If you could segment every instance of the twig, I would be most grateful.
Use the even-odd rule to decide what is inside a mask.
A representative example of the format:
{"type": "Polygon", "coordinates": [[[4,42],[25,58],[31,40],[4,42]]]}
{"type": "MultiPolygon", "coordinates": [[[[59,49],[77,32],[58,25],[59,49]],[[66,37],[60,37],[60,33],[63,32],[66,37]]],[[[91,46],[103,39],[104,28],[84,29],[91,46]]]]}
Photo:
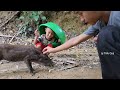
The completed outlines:
{"type": "Polygon", "coordinates": [[[78,63],[77,62],[69,60],[66,60],[66,62],[74,64],[78,63]]]}
{"type": "Polygon", "coordinates": [[[62,62],[65,63],[63,62],[68,63],[77,64],[77,61],[67,60],[54,60],[58,62],[62,62]]]}
{"type": "Polygon", "coordinates": [[[6,35],[0,35],[0,37],[10,37],[10,38],[14,36],[6,35]]]}
{"type": "Polygon", "coordinates": [[[11,38],[12,39],[8,42],[11,43],[13,39],[17,36],[18,36],[19,33],[17,33],[11,38]]]}
{"type": "Polygon", "coordinates": [[[24,24],[23,26],[21,26],[17,32],[11,39],[9,42],[10,44],[14,38],[19,35],[19,31],[20,31],[22,27],[23,29],[24,24]]]}
{"type": "Polygon", "coordinates": [[[76,64],[78,65],[67,66],[69,67],[62,68],[57,71],[60,71],[70,69],[76,67],[77,67],[81,64],[76,64]]]}
{"type": "MultiPolygon", "coordinates": [[[[14,36],[6,35],[0,35],[0,37],[5,37],[12,38],[14,36]]],[[[22,39],[19,37],[14,37],[14,38],[18,39],[22,39]]]]}
{"type": "Polygon", "coordinates": [[[1,25],[0,28],[1,28],[10,21],[13,17],[17,15],[20,11],[16,11],[14,15],[12,16],[1,25]]]}

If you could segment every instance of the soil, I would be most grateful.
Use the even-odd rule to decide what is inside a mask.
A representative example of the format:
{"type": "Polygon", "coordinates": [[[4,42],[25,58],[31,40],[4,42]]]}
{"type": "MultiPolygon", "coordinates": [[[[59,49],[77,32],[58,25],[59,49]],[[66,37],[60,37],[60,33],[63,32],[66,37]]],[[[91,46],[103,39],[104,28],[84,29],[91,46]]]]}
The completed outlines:
{"type": "MultiPolygon", "coordinates": [[[[95,44],[92,39],[91,39],[84,42],[82,43],[67,50],[66,50],[52,54],[53,53],[49,54],[49,56],[53,61],[55,64],[55,66],[51,68],[43,66],[44,65],[39,65],[35,63],[33,63],[33,68],[35,69],[36,73],[33,77],[28,71],[28,69],[25,63],[21,61],[22,62],[9,62],[6,60],[4,60],[0,61],[0,79],[102,79],[101,74],[101,69],[98,55],[95,44]]],[[[8,43],[11,39],[13,37],[7,37],[1,36],[2,35],[7,35],[14,36],[14,35],[18,29],[16,25],[16,24],[20,24],[22,22],[16,21],[14,19],[9,22],[9,23],[2,27],[1,27],[0,31],[0,43],[8,43]]],[[[64,27],[62,27],[67,33],[68,39],[77,35],[79,33],[74,33],[74,35],[68,31],[70,29],[66,28],[71,26],[67,25],[66,27],[62,25],[63,21],[62,20],[66,20],[67,23],[69,21],[67,21],[67,17],[75,17],[75,14],[77,18],[78,16],[78,14],[73,12],[69,13],[64,11],[64,13],[62,12],[58,12],[57,15],[54,12],[52,16],[56,15],[56,17],[56,18],[50,19],[48,20],[56,20],[56,22],[58,22],[64,27]],[[61,19],[58,18],[57,17],[60,17],[61,19]],[[66,18],[66,19],[64,19],[62,18],[66,18]],[[61,20],[61,22],[59,21],[61,20]]],[[[15,13],[15,11],[0,11],[0,24],[4,23],[5,21],[11,17],[12,16],[10,15],[15,13]]],[[[18,37],[18,38],[13,40],[11,44],[23,44],[27,45],[28,44],[32,44],[32,42],[33,38],[29,38],[25,39],[25,38],[18,37]]],[[[76,27],[73,29],[77,28],[77,24],[76,27]]],[[[76,18],[73,20],[77,20],[76,18]]],[[[78,22],[79,21],[75,22],[78,23],[78,22]]],[[[84,28],[83,26],[82,28],[84,28]]],[[[65,21],[64,22],[65,24],[65,21]]],[[[69,23],[70,25],[70,22],[69,23]]]]}

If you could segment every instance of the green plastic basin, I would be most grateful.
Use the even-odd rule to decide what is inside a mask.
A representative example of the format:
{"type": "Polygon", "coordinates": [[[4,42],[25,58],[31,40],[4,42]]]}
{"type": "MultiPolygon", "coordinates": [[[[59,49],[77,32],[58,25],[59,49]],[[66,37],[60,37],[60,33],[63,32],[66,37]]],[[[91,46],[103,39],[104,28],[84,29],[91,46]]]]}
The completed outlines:
{"type": "Polygon", "coordinates": [[[40,33],[40,35],[43,34],[45,34],[45,27],[49,27],[52,31],[53,30],[55,34],[55,38],[60,39],[60,40],[62,44],[65,43],[66,39],[66,35],[64,31],[60,28],[60,26],[52,22],[48,22],[44,24],[41,24],[38,29],[40,33]]]}

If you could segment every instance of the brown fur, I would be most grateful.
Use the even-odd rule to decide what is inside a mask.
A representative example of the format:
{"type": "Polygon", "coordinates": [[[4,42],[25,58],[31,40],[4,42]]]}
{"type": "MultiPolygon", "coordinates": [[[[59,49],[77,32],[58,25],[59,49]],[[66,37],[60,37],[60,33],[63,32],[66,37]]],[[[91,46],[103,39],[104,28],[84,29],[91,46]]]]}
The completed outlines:
{"type": "Polygon", "coordinates": [[[35,74],[33,73],[34,69],[32,67],[31,62],[35,62],[40,64],[44,64],[46,66],[53,66],[53,63],[50,58],[46,55],[42,54],[42,52],[37,49],[33,46],[18,45],[4,44],[0,44],[0,60],[4,59],[10,61],[16,62],[17,61],[25,61],[25,64],[26,62],[28,68],[30,72],[30,73],[35,74]]]}

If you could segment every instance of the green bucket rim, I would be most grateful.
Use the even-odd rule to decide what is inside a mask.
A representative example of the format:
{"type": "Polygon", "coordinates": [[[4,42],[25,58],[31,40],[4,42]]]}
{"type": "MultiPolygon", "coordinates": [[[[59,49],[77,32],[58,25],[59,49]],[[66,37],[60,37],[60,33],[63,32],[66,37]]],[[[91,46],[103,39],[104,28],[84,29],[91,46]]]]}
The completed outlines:
{"type": "Polygon", "coordinates": [[[55,38],[60,39],[60,40],[62,44],[65,43],[66,39],[66,35],[64,31],[60,28],[60,26],[55,23],[51,22],[48,22],[44,24],[40,24],[38,28],[38,29],[40,33],[40,35],[45,34],[45,27],[49,27],[53,32],[54,30],[55,36],[55,38]]]}

